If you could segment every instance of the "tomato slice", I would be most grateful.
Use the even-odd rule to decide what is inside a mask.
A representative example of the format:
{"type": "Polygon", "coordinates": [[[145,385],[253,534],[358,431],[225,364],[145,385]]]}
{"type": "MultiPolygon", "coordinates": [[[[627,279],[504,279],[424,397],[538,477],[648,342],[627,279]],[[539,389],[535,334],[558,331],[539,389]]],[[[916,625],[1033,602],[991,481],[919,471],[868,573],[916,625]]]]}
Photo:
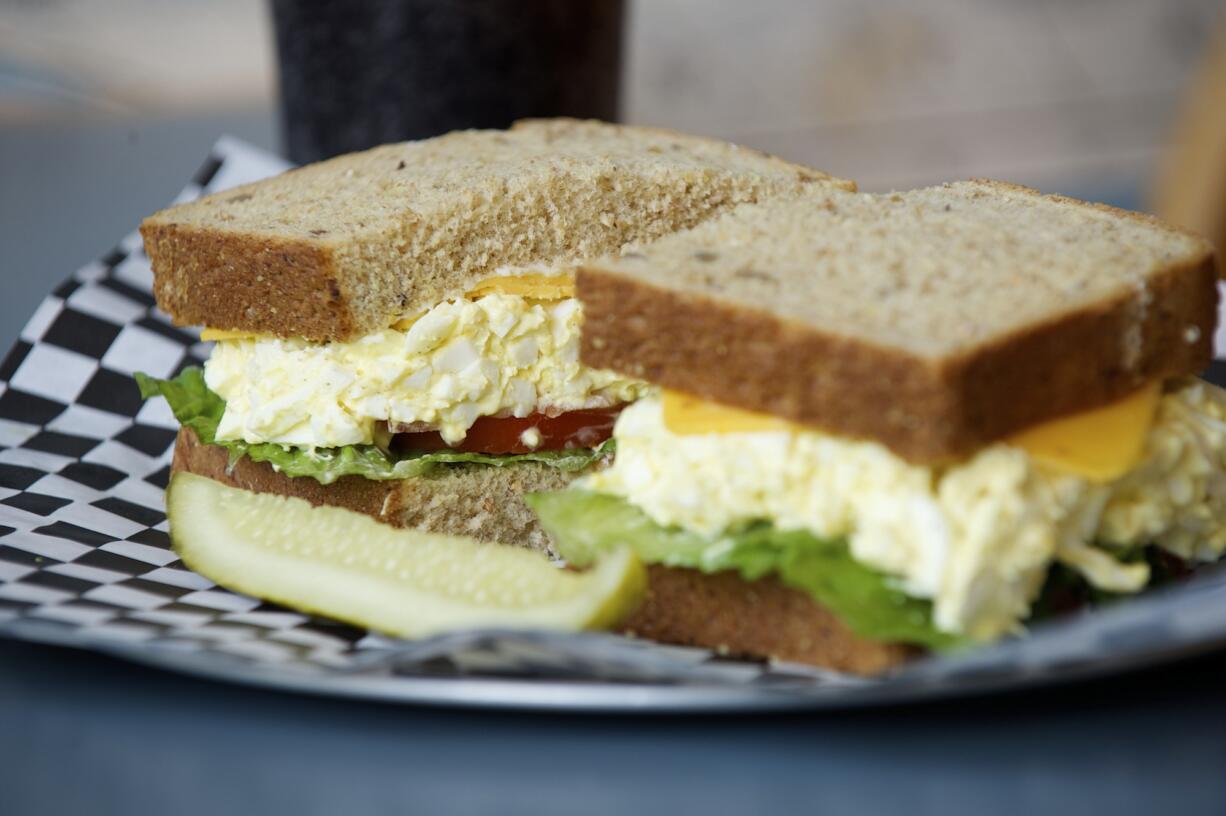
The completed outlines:
{"type": "Polygon", "coordinates": [[[480,417],[470,427],[464,440],[456,445],[448,445],[437,431],[397,433],[393,436],[392,447],[402,450],[425,451],[454,450],[464,452],[496,454],[519,454],[538,451],[596,447],[611,437],[615,418],[624,406],[619,405],[612,407],[570,411],[553,416],[542,413],[534,413],[526,417],[480,417]],[[524,433],[534,428],[539,436],[539,444],[530,447],[524,440],[524,433]]]}

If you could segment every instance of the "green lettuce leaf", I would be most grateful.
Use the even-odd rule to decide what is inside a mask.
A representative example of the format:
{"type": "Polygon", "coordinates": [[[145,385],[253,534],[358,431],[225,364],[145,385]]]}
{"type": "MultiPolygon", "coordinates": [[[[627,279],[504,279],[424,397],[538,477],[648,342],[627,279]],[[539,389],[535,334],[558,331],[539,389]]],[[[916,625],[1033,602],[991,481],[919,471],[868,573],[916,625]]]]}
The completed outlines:
{"type": "Polygon", "coordinates": [[[451,451],[391,454],[374,445],[353,445],[335,448],[309,449],[272,443],[251,444],[240,441],[220,441],[216,439],[217,428],[225,409],[225,400],[209,389],[200,367],[188,367],[174,379],[158,379],[138,372],[135,376],[143,398],[164,397],[180,424],[193,429],[203,443],[219,445],[229,450],[232,464],[244,456],[258,462],[267,462],[280,472],[293,477],[311,477],[324,484],[329,484],[346,475],[357,475],[376,480],[401,479],[426,475],[440,467],[470,464],[503,467],[529,462],[537,462],[559,470],[571,472],[583,470],[615,449],[612,439],[596,449],[584,448],[510,455],[497,455],[451,451]]]}
{"type": "Polygon", "coordinates": [[[631,546],[644,561],[711,572],[734,570],[749,581],[774,573],[783,583],[804,591],[840,617],[856,634],[874,639],[915,644],[934,649],[947,649],[965,644],[962,638],[937,630],[932,621],[931,602],[906,595],[884,575],[852,559],[846,541],[821,539],[805,531],[783,531],[763,522],[712,540],[684,530],[659,526],[635,506],[613,495],[575,490],[529,494],[526,498],[568,562],[583,567],[598,559],[601,554],[622,545],[631,546]]]}

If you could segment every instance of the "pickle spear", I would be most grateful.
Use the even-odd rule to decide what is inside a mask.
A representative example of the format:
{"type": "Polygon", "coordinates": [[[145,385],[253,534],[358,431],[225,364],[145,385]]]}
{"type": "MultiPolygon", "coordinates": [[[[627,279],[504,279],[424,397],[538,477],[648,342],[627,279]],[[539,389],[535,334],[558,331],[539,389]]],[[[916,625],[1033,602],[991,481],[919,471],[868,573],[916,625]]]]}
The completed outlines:
{"type": "Polygon", "coordinates": [[[539,552],[458,537],[390,527],[358,513],[335,507],[314,507],[302,499],[250,492],[189,473],[176,473],[166,491],[171,544],[188,567],[226,588],[398,637],[420,637],[447,631],[484,627],[574,630],[612,628],[637,606],[646,591],[646,570],[631,550],[621,549],[584,572],[562,570],[539,552]]]}

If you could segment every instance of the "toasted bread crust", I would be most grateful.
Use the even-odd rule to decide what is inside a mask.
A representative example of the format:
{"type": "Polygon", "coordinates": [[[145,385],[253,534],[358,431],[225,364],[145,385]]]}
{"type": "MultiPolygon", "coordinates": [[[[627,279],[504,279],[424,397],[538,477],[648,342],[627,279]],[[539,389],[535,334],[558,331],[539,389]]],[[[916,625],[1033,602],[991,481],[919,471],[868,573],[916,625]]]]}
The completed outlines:
{"type": "Polygon", "coordinates": [[[913,647],[864,639],[851,632],[836,615],[813,601],[806,593],[784,586],[770,576],[750,582],[733,572],[707,574],[690,569],[653,565],[649,569],[648,597],[623,628],[627,633],[662,642],[710,648],[727,655],[777,659],[811,664],[860,675],[877,675],[923,654],[913,647]]]}
{"type": "MultiPolygon", "coordinates": [[[[662,642],[708,647],[730,655],[792,660],[865,675],[877,674],[920,654],[914,648],[871,641],[855,636],[835,616],[803,594],[769,578],[747,583],[733,573],[705,574],[691,570],[652,565],[647,600],[624,627],[627,632],[662,642]]],[[[349,476],[325,486],[310,478],[291,478],[274,471],[269,464],[241,459],[230,469],[225,448],[201,444],[193,430],[184,427],[177,438],[172,472],[186,471],[256,492],[300,497],[316,505],[339,506],[396,526],[411,527],[548,550],[548,538],[519,496],[528,491],[560,489],[579,474],[568,474],[533,465],[521,465],[505,468],[464,468],[439,479],[423,478],[384,482],[349,476]]]]}
{"type": "MultiPolygon", "coordinates": [[[[1124,291],[942,356],[929,356],[904,347],[848,336],[691,287],[657,283],[648,272],[638,273],[624,259],[583,264],[577,275],[577,296],[585,307],[580,359],[589,366],[610,369],[722,403],[767,413],[841,435],[874,439],[909,461],[935,465],[963,458],[987,444],[1040,422],[1105,404],[1153,380],[1198,373],[1210,363],[1218,300],[1216,259],[1207,243],[1145,279],[1144,286],[1124,291]],[[1135,359],[1126,359],[1120,351],[1128,337],[1134,338],[1135,359]]],[[[1057,204],[1094,209],[1174,233],[1178,232],[1148,217],[1057,197],[1045,197],[1057,204]]],[[[1013,185],[977,182],[985,188],[1038,195],[1013,185]]]]}
{"type": "Polygon", "coordinates": [[[228,234],[170,220],[147,220],[140,226],[145,249],[155,265],[154,293],[160,307],[184,325],[225,326],[259,326],[279,336],[297,336],[322,338],[345,337],[358,331],[357,320],[343,291],[333,255],[322,245],[276,236],[237,232],[228,234]],[[235,313],[235,304],[244,304],[242,315],[235,313]]]}

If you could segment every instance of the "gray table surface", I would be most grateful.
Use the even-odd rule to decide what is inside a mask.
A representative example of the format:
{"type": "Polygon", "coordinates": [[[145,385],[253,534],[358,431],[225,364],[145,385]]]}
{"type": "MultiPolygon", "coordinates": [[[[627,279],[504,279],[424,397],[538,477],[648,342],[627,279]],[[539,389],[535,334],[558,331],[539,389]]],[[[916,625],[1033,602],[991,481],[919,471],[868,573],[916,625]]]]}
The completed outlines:
{"type": "MultiPolygon", "coordinates": [[[[0,640],[0,814],[206,814],[523,813],[527,814],[744,812],[925,813],[1226,813],[1226,654],[1063,689],[933,705],[842,713],[726,717],[601,717],[438,710],[303,697],[196,680],[83,652],[0,640]]],[[[175,192],[222,130],[271,145],[274,131],[265,115],[191,121],[0,130],[0,342],[6,347],[42,295],[80,263],[96,256],[175,192]]]]}

